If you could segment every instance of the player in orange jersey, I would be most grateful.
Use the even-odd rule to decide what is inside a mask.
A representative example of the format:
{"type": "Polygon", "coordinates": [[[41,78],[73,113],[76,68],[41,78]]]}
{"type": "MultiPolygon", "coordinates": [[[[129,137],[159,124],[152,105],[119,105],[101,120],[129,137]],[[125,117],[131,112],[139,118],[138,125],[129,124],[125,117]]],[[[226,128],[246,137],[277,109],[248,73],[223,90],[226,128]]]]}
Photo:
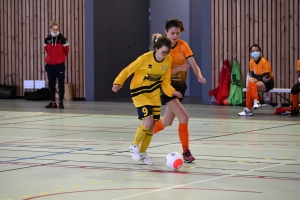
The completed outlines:
{"type": "Polygon", "coordinates": [[[171,126],[176,115],[179,121],[178,132],[180,140],[182,145],[183,153],[183,157],[185,162],[191,162],[195,160],[190,151],[189,146],[189,138],[188,123],[189,117],[187,112],[183,106],[182,107],[181,101],[183,100],[184,94],[187,88],[186,82],[186,78],[187,72],[190,67],[192,68],[197,78],[200,83],[205,84],[206,82],[205,78],[203,77],[200,69],[196,63],[194,58],[193,53],[188,44],[184,41],[180,39],[180,33],[185,31],[183,23],[179,19],[173,18],[166,22],[165,27],[165,33],[167,37],[171,40],[172,44],[172,48],[170,54],[172,58],[171,84],[176,90],[180,91],[183,96],[182,98],[172,97],[168,97],[164,92],[162,95],[162,103],[167,105],[164,117],[159,120],[156,124],[154,131],[156,133],[162,130],[167,126],[171,126]],[[188,60],[189,64],[186,63],[188,60]]]}

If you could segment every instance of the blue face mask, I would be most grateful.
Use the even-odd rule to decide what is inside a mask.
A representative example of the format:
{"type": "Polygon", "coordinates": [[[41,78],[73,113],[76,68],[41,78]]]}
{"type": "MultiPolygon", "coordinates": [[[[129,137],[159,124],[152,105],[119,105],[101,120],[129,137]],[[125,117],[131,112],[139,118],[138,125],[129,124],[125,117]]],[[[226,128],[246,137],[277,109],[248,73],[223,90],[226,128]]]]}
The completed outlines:
{"type": "Polygon", "coordinates": [[[252,52],[251,55],[254,59],[256,59],[260,57],[260,52],[254,51],[256,52],[252,52]]]}

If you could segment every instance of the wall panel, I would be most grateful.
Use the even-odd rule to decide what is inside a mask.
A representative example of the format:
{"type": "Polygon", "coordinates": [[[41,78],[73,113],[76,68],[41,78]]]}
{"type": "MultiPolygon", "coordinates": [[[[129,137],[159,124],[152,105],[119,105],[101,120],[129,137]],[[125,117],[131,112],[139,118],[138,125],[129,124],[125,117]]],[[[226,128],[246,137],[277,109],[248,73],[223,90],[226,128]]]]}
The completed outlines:
{"type": "MultiPolygon", "coordinates": [[[[240,63],[244,86],[245,85],[246,73],[250,70],[248,65],[250,57],[249,47],[256,42],[260,45],[263,51],[263,55],[271,64],[272,69],[275,75],[275,87],[282,88],[291,88],[296,81],[296,64],[300,57],[299,42],[300,0],[294,0],[222,0],[222,5],[219,0],[212,0],[212,43],[213,47],[212,56],[213,69],[212,76],[212,88],[217,88],[218,76],[224,59],[228,59],[231,66],[235,58],[240,63]],[[223,12],[218,9],[223,8],[223,12]]],[[[286,102],[272,93],[271,102],[286,102]]],[[[284,95],[289,99],[289,94],[284,95]]]]}
{"type": "Polygon", "coordinates": [[[68,58],[66,62],[66,78],[65,82],[74,84],[73,91],[75,98],[85,98],[84,76],[85,70],[84,62],[85,58],[84,47],[84,0],[10,0],[0,1],[0,42],[0,83],[3,83],[4,77],[8,74],[13,74],[17,88],[17,96],[23,96],[24,92],[23,85],[23,80],[47,80],[44,68],[44,61],[45,55],[43,43],[45,38],[49,33],[49,25],[52,20],[57,21],[60,25],[60,32],[68,39],[70,46],[70,50],[68,58]]]}

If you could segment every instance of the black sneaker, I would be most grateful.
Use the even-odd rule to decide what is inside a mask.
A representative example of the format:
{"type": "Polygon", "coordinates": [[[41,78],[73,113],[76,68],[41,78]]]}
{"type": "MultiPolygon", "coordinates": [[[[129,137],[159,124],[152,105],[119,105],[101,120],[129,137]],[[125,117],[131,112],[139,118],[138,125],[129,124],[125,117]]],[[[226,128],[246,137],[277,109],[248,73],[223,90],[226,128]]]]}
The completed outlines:
{"type": "Polygon", "coordinates": [[[190,163],[196,159],[192,156],[192,155],[190,151],[191,150],[187,150],[183,152],[183,158],[184,162],[190,163]]]}
{"type": "Polygon", "coordinates": [[[291,116],[299,116],[299,109],[297,109],[293,107],[290,114],[288,115],[291,116]]]}
{"type": "Polygon", "coordinates": [[[64,107],[63,103],[59,103],[59,109],[64,109],[64,107]]]}
{"type": "Polygon", "coordinates": [[[49,104],[44,107],[46,108],[57,108],[57,106],[56,102],[50,102],[49,104]]]}

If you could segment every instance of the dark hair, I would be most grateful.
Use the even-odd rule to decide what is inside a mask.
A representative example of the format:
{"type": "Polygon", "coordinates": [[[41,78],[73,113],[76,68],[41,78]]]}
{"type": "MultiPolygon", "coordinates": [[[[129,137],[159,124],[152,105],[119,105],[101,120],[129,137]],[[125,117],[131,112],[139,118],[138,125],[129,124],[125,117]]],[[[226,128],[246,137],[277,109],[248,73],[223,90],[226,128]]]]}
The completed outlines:
{"type": "Polygon", "coordinates": [[[58,26],[59,28],[59,24],[55,21],[51,21],[50,25],[50,29],[54,26],[58,26]]]}
{"type": "Polygon", "coordinates": [[[169,50],[170,50],[172,46],[171,43],[170,39],[166,37],[161,35],[162,34],[157,33],[152,35],[153,49],[156,50],[154,49],[159,49],[163,46],[165,46],[169,48],[169,50]]]}
{"type": "Polygon", "coordinates": [[[165,30],[167,31],[171,28],[173,27],[180,28],[180,32],[184,32],[185,31],[184,26],[181,20],[179,20],[176,18],[172,18],[168,20],[165,25],[165,30]]]}
{"type": "Polygon", "coordinates": [[[257,47],[261,53],[262,51],[259,45],[257,44],[253,44],[250,48],[250,52],[251,52],[253,47],[257,47]]]}

